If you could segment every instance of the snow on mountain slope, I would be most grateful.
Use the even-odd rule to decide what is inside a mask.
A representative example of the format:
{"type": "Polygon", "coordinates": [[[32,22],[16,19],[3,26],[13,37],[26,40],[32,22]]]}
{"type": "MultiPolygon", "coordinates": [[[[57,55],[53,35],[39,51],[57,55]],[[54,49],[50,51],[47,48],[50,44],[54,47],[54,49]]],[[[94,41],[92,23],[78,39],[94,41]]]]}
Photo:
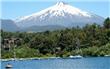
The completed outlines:
{"type": "Polygon", "coordinates": [[[58,25],[66,27],[78,26],[76,25],[81,26],[82,26],[88,23],[96,23],[101,24],[104,20],[105,19],[97,15],[87,12],[71,6],[63,2],[58,2],[57,4],[53,6],[48,8],[36,13],[26,16],[19,18],[16,20],[15,20],[17,25],[20,27],[24,28],[34,26],[43,26],[47,25],[45,26],[50,25],[58,25]]]}

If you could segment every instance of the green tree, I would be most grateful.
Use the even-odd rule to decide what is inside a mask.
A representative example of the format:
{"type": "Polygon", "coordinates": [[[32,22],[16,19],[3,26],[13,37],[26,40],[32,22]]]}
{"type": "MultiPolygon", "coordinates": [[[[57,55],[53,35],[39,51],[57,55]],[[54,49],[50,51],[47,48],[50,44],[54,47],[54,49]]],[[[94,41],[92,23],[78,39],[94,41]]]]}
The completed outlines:
{"type": "Polygon", "coordinates": [[[104,24],[104,28],[110,29],[110,18],[109,17],[105,19],[104,24]]]}

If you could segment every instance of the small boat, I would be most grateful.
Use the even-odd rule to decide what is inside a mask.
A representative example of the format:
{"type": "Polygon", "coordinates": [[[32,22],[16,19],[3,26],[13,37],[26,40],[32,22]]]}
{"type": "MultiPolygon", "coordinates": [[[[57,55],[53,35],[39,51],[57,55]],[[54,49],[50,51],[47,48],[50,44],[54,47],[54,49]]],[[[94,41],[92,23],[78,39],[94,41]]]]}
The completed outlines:
{"type": "Polygon", "coordinates": [[[11,69],[13,66],[12,65],[8,63],[5,68],[7,69],[11,69]]]}
{"type": "Polygon", "coordinates": [[[69,56],[69,58],[75,59],[79,59],[84,57],[80,55],[71,56],[73,55],[69,56]]]}
{"type": "Polygon", "coordinates": [[[25,59],[21,58],[18,60],[22,61],[25,59]]]}
{"type": "Polygon", "coordinates": [[[103,55],[106,57],[110,57],[110,55],[103,55]]]}

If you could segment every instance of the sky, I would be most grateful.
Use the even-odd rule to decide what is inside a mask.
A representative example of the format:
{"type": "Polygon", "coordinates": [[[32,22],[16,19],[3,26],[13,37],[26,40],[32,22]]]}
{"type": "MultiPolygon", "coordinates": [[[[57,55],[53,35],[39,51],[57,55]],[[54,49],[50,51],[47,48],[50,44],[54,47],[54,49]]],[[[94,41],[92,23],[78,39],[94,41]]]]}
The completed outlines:
{"type": "Polygon", "coordinates": [[[40,11],[47,8],[52,6],[56,4],[57,2],[62,1],[67,3],[71,5],[72,6],[79,8],[86,11],[91,12],[98,15],[103,17],[105,18],[110,16],[110,8],[109,10],[110,6],[110,1],[108,0],[5,0],[1,1],[1,9],[0,14],[1,12],[0,17],[2,19],[13,19],[13,20],[23,16],[29,15],[40,11]]]}

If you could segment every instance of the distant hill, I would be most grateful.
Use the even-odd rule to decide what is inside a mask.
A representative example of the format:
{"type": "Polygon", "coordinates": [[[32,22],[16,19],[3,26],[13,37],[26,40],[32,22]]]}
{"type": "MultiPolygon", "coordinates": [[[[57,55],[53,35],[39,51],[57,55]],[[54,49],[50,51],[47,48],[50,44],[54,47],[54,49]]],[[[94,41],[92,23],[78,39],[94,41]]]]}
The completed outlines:
{"type": "Polygon", "coordinates": [[[16,31],[19,29],[17,25],[16,25],[14,21],[7,19],[8,20],[1,19],[1,29],[5,31],[15,32],[16,31]]]}

